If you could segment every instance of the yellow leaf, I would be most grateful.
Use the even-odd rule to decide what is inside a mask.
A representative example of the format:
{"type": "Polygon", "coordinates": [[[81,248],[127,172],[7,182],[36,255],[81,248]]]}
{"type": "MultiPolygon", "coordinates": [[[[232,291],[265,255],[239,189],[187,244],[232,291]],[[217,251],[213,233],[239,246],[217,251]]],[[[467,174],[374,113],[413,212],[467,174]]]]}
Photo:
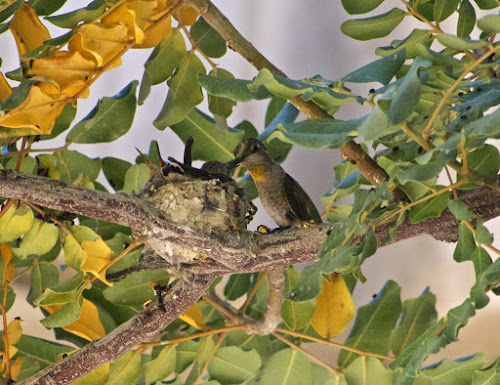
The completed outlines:
{"type": "Polygon", "coordinates": [[[50,34],[45,26],[40,21],[35,11],[26,3],[24,3],[22,8],[17,11],[9,24],[9,27],[16,41],[20,57],[21,56],[42,45],[45,40],[50,40],[51,38],[50,34]]]}
{"type": "MultiPolygon", "coordinates": [[[[78,51],[84,57],[90,60],[94,60],[99,67],[109,63],[109,61],[122,51],[124,47],[123,43],[127,40],[127,29],[125,25],[121,24],[109,27],[98,24],[86,24],[81,26],[78,32],[68,43],[68,48],[70,52],[74,52],[78,51]]],[[[117,60],[115,64],[119,65],[120,61],[117,60]]]]}
{"type": "MultiPolygon", "coordinates": [[[[94,304],[83,297],[83,300],[80,318],[71,324],[62,327],[64,330],[91,341],[101,337],[105,335],[105,330],[99,318],[98,310],[94,304]]],[[[47,311],[52,314],[63,306],[63,304],[57,304],[59,305],[41,306],[47,311]]]]}
{"type": "Polygon", "coordinates": [[[334,274],[330,274],[329,279],[322,278],[322,291],[316,299],[316,309],[311,321],[311,324],[318,333],[324,338],[331,338],[337,335],[343,331],[348,323],[354,317],[354,305],[349,291],[341,275],[334,274]]]}
{"type": "MultiPolygon", "coordinates": [[[[29,129],[30,135],[39,135],[50,134],[56,118],[58,117],[67,101],[66,95],[49,95],[45,93],[37,86],[33,86],[27,98],[17,107],[0,118],[0,126],[7,127],[29,129]]],[[[0,134],[1,138],[17,136],[18,132],[16,129],[11,131],[5,131],[0,134]]]]}
{"type": "Polygon", "coordinates": [[[166,35],[171,33],[171,18],[168,17],[159,22],[156,22],[153,27],[149,27],[164,14],[166,13],[165,5],[162,9],[159,7],[156,1],[148,1],[141,0],[137,1],[133,1],[128,4],[128,8],[136,13],[136,22],[143,31],[144,35],[143,41],[139,44],[135,44],[133,48],[151,48],[156,46],[166,35]]]}
{"type": "Polygon", "coordinates": [[[136,44],[140,44],[144,38],[144,34],[142,30],[139,26],[136,21],[136,15],[134,11],[129,9],[126,2],[115,9],[103,18],[101,20],[102,24],[109,26],[124,25],[127,29],[127,35],[128,39],[135,39],[136,44]]]}
{"type": "Polygon", "coordinates": [[[11,366],[11,379],[18,382],[20,370],[21,369],[22,361],[21,357],[17,357],[15,361],[11,366]]]}
{"type": "Polygon", "coordinates": [[[0,101],[1,103],[5,102],[5,101],[12,92],[12,88],[6,80],[3,74],[4,73],[0,73],[0,101]]]}
{"type": "Polygon", "coordinates": [[[192,307],[188,309],[185,313],[179,316],[180,319],[199,330],[204,330],[205,326],[203,316],[197,302],[192,307]]]}
{"type": "Polygon", "coordinates": [[[0,246],[0,251],[2,256],[3,268],[3,280],[7,283],[11,282],[14,277],[15,271],[15,267],[14,263],[12,259],[12,251],[9,245],[3,242],[0,246]]]}
{"type": "Polygon", "coordinates": [[[84,85],[88,82],[97,70],[97,65],[93,60],[84,58],[79,52],[67,52],[63,51],[58,53],[53,57],[47,57],[28,61],[28,68],[25,68],[26,76],[40,76],[51,80],[59,86],[59,92],[63,93],[69,96],[73,96],[82,89],[84,85]]]}
{"type": "Polygon", "coordinates": [[[111,285],[111,283],[106,280],[106,270],[104,269],[110,261],[110,257],[113,252],[105,242],[100,238],[94,241],[84,241],[81,243],[84,253],[83,262],[81,266],[81,271],[89,272],[106,284],[111,285]]]}
{"type": "Polygon", "coordinates": [[[14,345],[18,342],[22,335],[22,330],[21,321],[23,321],[19,318],[16,318],[9,323],[7,327],[7,334],[8,340],[10,345],[14,345]]]}
{"type": "MultiPolygon", "coordinates": [[[[185,6],[182,6],[180,10],[175,13],[174,14],[174,18],[180,22],[182,24],[186,26],[189,26],[195,23],[199,15],[197,11],[193,8],[185,6]]],[[[169,0],[168,3],[172,3],[172,0],[169,0]]]]}

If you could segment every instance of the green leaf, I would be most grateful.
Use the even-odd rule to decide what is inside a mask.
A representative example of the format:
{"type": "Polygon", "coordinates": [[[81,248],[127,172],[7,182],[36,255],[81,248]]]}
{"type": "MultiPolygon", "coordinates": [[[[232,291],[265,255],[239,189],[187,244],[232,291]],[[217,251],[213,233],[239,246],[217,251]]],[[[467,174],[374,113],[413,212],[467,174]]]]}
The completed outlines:
{"type": "Polygon", "coordinates": [[[40,140],[50,140],[56,137],[69,128],[71,123],[75,117],[77,108],[71,104],[64,105],[64,107],[60,115],[56,118],[53,129],[49,135],[40,135],[40,140]]]}
{"type": "Polygon", "coordinates": [[[467,137],[471,138],[480,137],[496,139],[500,137],[500,127],[498,124],[500,117],[500,107],[494,111],[494,112],[484,116],[465,125],[463,129],[467,137]]]}
{"type": "Polygon", "coordinates": [[[472,255],[476,249],[476,245],[474,240],[474,236],[467,226],[463,222],[459,224],[458,233],[458,240],[454,252],[453,257],[455,261],[460,262],[472,259],[472,255]]]}
{"type": "Polygon", "coordinates": [[[500,16],[498,15],[487,15],[480,18],[477,22],[477,24],[478,28],[484,31],[497,33],[500,32],[500,16]]]}
{"type": "Polygon", "coordinates": [[[496,0],[474,0],[477,5],[478,5],[480,9],[484,10],[491,9],[498,7],[498,2],[497,4],[496,0]]]}
{"type": "Polygon", "coordinates": [[[429,292],[428,288],[418,297],[404,301],[402,317],[400,321],[391,334],[391,351],[397,356],[410,344],[414,341],[437,320],[437,313],[435,308],[436,298],[434,294],[429,292]]]}
{"type": "Polygon", "coordinates": [[[30,290],[26,300],[33,305],[36,298],[39,297],[42,292],[49,287],[57,284],[59,279],[59,272],[56,266],[50,263],[44,262],[40,262],[33,265],[30,276],[30,290]]]}
{"type": "Polygon", "coordinates": [[[3,9],[0,12],[0,22],[4,21],[11,16],[17,11],[22,8],[23,4],[24,4],[24,0],[17,0],[9,4],[5,9],[4,7],[5,5],[2,6],[3,9]]]}
{"type": "Polygon", "coordinates": [[[392,10],[380,15],[368,18],[362,19],[348,20],[341,25],[342,32],[346,35],[357,40],[369,40],[379,38],[386,36],[395,29],[404,18],[406,13],[402,10],[398,8],[393,8],[392,10]]]}
{"type": "Polygon", "coordinates": [[[12,205],[0,218],[0,243],[6,243],[11,242],[22,236],[24,234],[31,228],[34,220],[34,216],[30,207],[25,204],[18,205],[12,205]]]}
{"type": "Polygon", "coordinates": [[[461,0],[458,13],[459,15],[457,23],[457,36],[464,37],[468,37],[474,28],[476,21],[476,15],[474,7],[471,5],[469,0],[461,0]]]}
{"type": "Polygon", "coordinates": [[[179,344],[176,349],[177,353],[176,360],[176,364],[175,373],[181,373],[189,366],[193,363],[196,358],[198,349],[200,342],[196,341],[190,341],[186,341],[179,344]]]}
{"type": "Polygon", "coordinates": [[[444,165],[444,162],[435,162],[437,163],[418,164],[414,164],[407,166],[399,166],[398,172],[394,174],[400,182],[400,183],[404,184],[409,181],[417,181],[424,182],[432,179],[438,176],[444,165]]]}
{"type": "Polygon", "coordinates": [[[392,55],[390,55],[372,62],[350,73],[342,78],[342,80],[348,82],[363,83],[378,82],[384,85],[387,85],[401,67],[406,59],[406,49],[403,48],[392,55]]]}
{"type": "Polygon", "coordinates": [[[287,348],[274,353],[265,365],[262,371],[262,375],[258,385],[274,385],[278,384],[283,385],[293,385],[297,384],[306,385],[312,385],[312,376],[311,378],[312,365],[308,359],[303,354],[289,348],[287,348]]]}
{"type": "Polygon", "coordinates": [[[200,17],[190,28],[190,33],[198,48],[202,51],[208,56],[212,58],[217,58],[221,57],[225,54],[227,49],[225,41],[219,33],[206,22],[204,18],[200,17]]]}
{"type": "Polygon", "coordinates": [[[248,292],[248,287],[249,287],[252,274],[250,273],[243,274],[234,274],[230,276],[228,281],[224,287],[224,297],[228,300],[232,301],[239,298],[248,292]]]}
{"type": "Polygon", "coordinates": [[[433,8],[434,20],[438,23],[443,21],[456,11],[460,0],[439,0],[434,3],[434,10],[433,8]]]}
{"type": "Polygon", "coordinates": [[[446,209],[449,197],[449,193],[444,193],[432,198],[425,201],[417,205],[410,208],[409,212],[409,216],[412,223],[418,223],[426,220],[432,218],[436,218],[440,217],[441,213],[446,209]]]}
{"type": "Polygon", "coordinates": [[[314,314],[316,307],[315,299],[313,300],[302,302],[298,302],[285,299],[282,305],[282,317],[283,321],[287,327],[292,330],[299,330],[305,328],[310,322],[314,314]]]}
{"type": "Polygon", "coordinates": [[[295,123],[285,124],[279,124],[278,129],[269,137],[272,139],[277,138],[285,143],[298,144],[304,147],[317,149],[338,148],[350,140],[357,135],[356,128],[360,125],[360,121],[345,121],[334,119],[312,119],[295,123]]]}
{"type": "Polygon", "coordinates": [[[497,358],[497,360],[487,367],[482,370],[478,370],[473,373],[472,385],[494,385],[500,383],[500,359],[497,358]]]}
{"type": "MultiPolygon", "coordinates": [[[[230,99],[208,94],[209,106],[209,111],[216,115],[222,116],[227,118],[231,115],[233,107],[237,104],[230,99]]],[[[218,68],[216,73],[213,71],[210,72],[210,76],[214,76],[232,79],[235,77],[229,72],[223,69],[218,68]]],[[[201,17],[199,20],[203,20],[201,17]]]]}
{"type": "Polygon", "coordinates": [[[176,352],[175,345],[170,345],[168,346],[160,347],[159,352],[154,359],[148,362],[143,366],[143,370],[147,384],[153,383],[157,381],[160,381],[170,375],[174,371],[176,364],[176,352]]]}
{"type": "Polygon", "coordinates": [[[129,195],[138,194],[144,187],[149,178],[149,174],[150,175],[148,166],[145,164],[140,164],[136,165],[133,165],[126,171],[124,179],[122,191],[129,195]]]}
{"type": "MultiPolygon", "coordinates": [[[[25,156],[22,163],[21,167],[18,171],[26,174],[35,175],[37,172],[37,165],[35,159],[30,156],[25,156]]],[[[11,157],[7,162],[6,166],[5,164],[5,169],[16,170],[17,161],[17,157],[11,157]]]]}
{"type": "Polygon", "coordinates": [[[350,14],[362,14],[367,13],[377,8],[384,0],[342,0],[342,5],[346,12],[350,14]]]}
{"type": "Polygon", "coordinates": [[[140,271],[132,274],[117,282],[111,287],[106,288],[103,293],[105,298],[110,302],[121,305],[139,306],[145,303],[146,301],[155,299],[155,295],[150,283],[155,282],[164,286],[168,281],[171,276],[165,271],[140,271]]]}
{"type": "Polygon", "coordinates": [[[358,357],[345,369],[345,379],[349,385],[364,385],[368,384],[387,385],[393,385],[393,375],[392,371],[384,367],[384,366],[379,359],[372,357],[358,357]]]}
{"type": "Polygon", "coordinates": [[[114,96],[102,98],[91,112],[70,131],[66,139],[66,143],[93,143],[112,142],[127,133],[133,122],[136,106],[136,101],[135,92],[138,82],[133,81],[114,96]]]}
{"type": "Polygon", "coordinates": [[[229,346],[227,347],[219,348],[208,366],[208,372],[212,380],[216,380],[223,384],[238,384],[251,379],[257,375],[261,366],[261,359],[258,353],[254,350],[244,351],[237,347],[233,346],[229,346]]]}
{"type": "Polygon", "coordinates": [[[388,55],[391,55],[400,50],[404,48],[406,49],[406,58],[409,59],[413,58],[419,55],[417,48],[418,44],[422,44],[429,47],[433,39],[433,35],[430,31],[426,30],[418,29],[414,29],[405,39],[401,40],[397,40],[389,46],[377,48],[375,50],[376,55],[384,57],[388,55]]]}
{"type": "Polygon", "coordinates": [[[498,172],[500,168],[500,155],[498,149],[492,145],[487,144],[483,147],[472,151],[467,154],[468,167],[474,170],[483,174],[495,176],[498,172]]]}
{"type": "Polygon", "coordinates": [[[192,160],[213,160],[223,162],[227,162],[234,159],[233,151],[236,146],[243,138],[244,132],[230,129],[226,132],[220,129],[203,113],[196,109],[187,114],[183,121],[172,126],[172,130],[185,142],[190,135],[194,138],[194,144],[192,150],[192,160]]]}
{"type": "Polygon", "coordinates": [[[419,101],[421,92],[421,86],[418,74],[418,70],[422,67],[430,66],[430,62],[417,56],[400,86],[396,88],[392,96],[392,100],[387,115],[390,124],[397,124],[409,117],[416,107],[419,101]]]}
{"type": "Polygon", "coordinates": [[[57,284],[45,290],[34,302],[36,306],[48,306],[68,303],[77,301],[81,296],[81,294],[85,287],[83,281],[84,273],[80,272],[63,282],[57,284]]]}
{"type": "Polygon", "coordinates": [[[21,259],[25,259],[31,255],[41,255],[45,254],[51,250],[59,239],[59,230],[57,226],[51,223],[44,222],[35,218],[30,229],[23,237],[19,246],[20,247],[12,247],[12,251],[14,256],[21,259]]]}
{"type": "Polygon", "coordinates": [[[49,15],[55,12],[65,4],[66,0],[29,0],[28,4],[34,9],[38,16],[49,15]]]}
{"type": "Polygon", "coordinates": [[[130,351],[111,363],[109,371],[108,380],[105,385],[113,385],[136,384],[142,375],[141,356],[138,351],[130,351]]]}
{"type": "Polygon", "coordinates": [[[439,384],[467,385],[471,384],[474,372],[482,368],[483,366],[488,360],[487,356],[483,353],[479,353],[470,357],[466,357],[463,359],[453,360],[446,358],[441,361],[438,366],[427,369],[422,371],[415,381],[415,385],[439,384]]]}
{"type": "Polygon", "coordinates": [[[63,150],[65,151],[60,151],[54,154],[57,160],[57,164],[60,172],[61,180],[68,183],[73,183],[85,175],[92,181],[96,180],[100,172],[101,167],[100,160],[93,160],[79,152],[75,151],[63,150]]]}
{"type": "Polygon", "coordinates": [[[205,67],[198,57],[194,53],[183,57],[175,73],[167,82],[169,90],[166,100],[159,114],[156,118],[154,122],[155,127],[162,130],[171,125],[182,121],[191,110],[203,100],[203,96],[197,77],[199,73],[205,73],[205,67]]]}
{"type": "Polygon", "coordinates": [[[215,96],[224,97],[237,102],[247,102],[253,100],[260,100],[274,97],[263,85],[256,89],[250,90],[248,86],[254,83],[248,80],[224,78],[211,76],[200,73],[198,76],[198,80],[201,86],[210,94],[215,96]]]}
{"type": "Polygon", "coordinates": [[[20,85],[14,88],[13,87],[13,91],[1,105],[2,110],[10,110],[14,109],[20,105],[25,101],[29,94],[31,89],[35,82],[31,80],[22,79],[20,85]]]}
{"type": "Polygon", "coordinates": [[[446,47],[458,51],[464,51],[468,50],[479,49],[488,46],[489,43],[487,41],[479,40],[471,40],[466,38],[448,34],[444,33],[441,33],[436,35],[439,42],[446,47]]]}
{"type": "Polygon", "coordinates": [[[175,69],[186,55],[186,45],[183,37],[179,30],[174,30],[172,34],[165,36],[155,48],[145,64],[145,71],[141,83],[138,99],[138,104],[142,105],[148,96],[152,86],[163,82],[170,78],[175,69]]]}
{"type": "Polygon", "coordinates": [[[482,273],[492,264],[492,260],[490,256],[486,250],[482,247],[478,246],[475,251],[472,258],[473,263],[477,282],[481,281],[482,273]]]}
{"type": "Polygon", "coordinates": [[[489,230],[483,225],[484,221],[483,218],[478,218],[476,225],[475,239],[478,244],[492,244],[493,240],[493,236],[489,230]]]}
{"type": "Polygon", "coordinates": [[[473,305],[471,299],[467,298],[463,303],[449,310],[446,316],[447,323],[441,334],[445,337],[445,342],[448,344],[452,342],[457,341],[458,333],[461,328],[466,325],[469,319],[475,315],[475,310],[473,305]]]}
{"type": "Polygon", "coordinates": [[[460,200],[456,200],[451,198],[449,198],[447,204],[448,207],[450,211],[454,216],[456,219],[462,221],[462,220],[466,220],[470,218],[475,215],[475,213],[465,205],[465,203],[460,200]]]}
{"type": "MultiPolygon", "coordinates": [[[[499,281],[500,283],[500,259],[497,259],[483,270],[476,278],[476,282],[471,289],[470,294],[471,299],[474,303],[475,307],[478,309],[482,308],[488,304],[490,298],[485,293],[486,288],[496,286],[499,281]]],[[[474,254],[473,259],[475,266],[479,267],[479,263],[486,264],[483,248],[478,248],[474,254]]]]}
{"type": "Polygon", "coordinates": [[[86,8],[79,9],[65,14],[55,16],[47,17],[46,19],[56,26],[63,28],[69,28],[71,29],[75,27],[81,22],[89,22],[94,20],[98,18],[103,14],[106,9],[107,5],[105,0],[95,0],[89,4],[86,8]]]}
{"type": "Polygon", "coordinates": [[[112,157],[106,157],[102,159],[102,169],[107,181],[115,191],[121,190],[124,185],[125,176],[127,171],[132,165],[128,162],[124,160],[112,157]]]}
{"type": "Polygon", "coordinates": [[[65,303],[61,308],[60,308],[39,322],[47,328],[51,328],[62,327],[70,324],[76,321],[80,318],[81,312],[81,302],[79,301],[65,303]]]}
{"type": "MultiPolygon", "coordinates": [[[[358,310],[354,325],[345,343],[346,346],[353,347],[360,350],[382,354],[387,354],[390,347],[390,336],[395,325],[400,315],[401,310],[400,287],[393,281],[389,280],[384,286],[377,296],[370,304],[362,306],[358,310]]],[[[338,358],[338,365],[342,368],[348,367],[349,365],[358,355],[342,349],[338,358]]]]}
{"type": "Polygon", "coordinates": [[[35,337],[30,336],[23,334],[20,339],[15,345],[21,356],[31,358],[35,360],[40,364],[40,368],[42,369],[54,363],[59,360],[61,355],[73,351],[74,347],[35,337]]]}

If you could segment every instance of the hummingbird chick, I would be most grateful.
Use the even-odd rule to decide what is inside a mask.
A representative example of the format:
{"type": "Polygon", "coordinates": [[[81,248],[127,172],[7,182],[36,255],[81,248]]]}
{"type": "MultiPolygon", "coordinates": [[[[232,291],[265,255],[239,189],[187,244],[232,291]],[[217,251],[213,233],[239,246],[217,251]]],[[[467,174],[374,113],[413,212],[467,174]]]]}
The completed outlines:
{"type": "Polygon", "coordinates": [[[293,227],[302,227],[311,224],[322,223],[321,218],[313,202],[297,181],[284,171],[282,167],[268,155],[265,145],[257,139],[251,138],[244,140],[237,145],[234,151],[235,159],[229,164],[234,167],[239,164],[243,165],[247,169],[255,183],[263,206],[274,221],[282,228],[293,227]]]}

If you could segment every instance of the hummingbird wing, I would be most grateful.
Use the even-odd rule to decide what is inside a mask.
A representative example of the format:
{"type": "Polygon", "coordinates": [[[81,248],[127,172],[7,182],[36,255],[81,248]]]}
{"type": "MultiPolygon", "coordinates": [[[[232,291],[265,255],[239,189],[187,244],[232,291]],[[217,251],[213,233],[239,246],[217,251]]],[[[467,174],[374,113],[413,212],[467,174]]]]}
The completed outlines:
{"type": "Polygon", "coordinates": [[[320,216],[314,204],[308,195],[298,183],[297,181],[293,179],[290,175],[286,174],[286,176],[283,185],[284,194],[289,205],[291,213],[299,219],[300,221],[307,222],[313,221],[315,223],[321,223],[322,221],[320,216]]]}

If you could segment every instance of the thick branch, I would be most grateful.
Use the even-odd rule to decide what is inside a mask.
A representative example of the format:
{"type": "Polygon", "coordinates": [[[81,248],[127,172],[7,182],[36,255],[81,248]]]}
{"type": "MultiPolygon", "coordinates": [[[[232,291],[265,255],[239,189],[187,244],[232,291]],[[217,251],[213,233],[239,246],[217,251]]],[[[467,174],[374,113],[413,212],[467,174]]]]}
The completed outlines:
{"type": "Polygon", "coordinates": [[[23,174],[7,170],[0,170],[0,196],[29,201],[40,206],[90,217],[120,224],[140,232],[146,232],[150,230],[152,221],[156,220],[157,215],[152,216],[147,205],[144,201],[136,197],[123,194],[116,194],[112,195],[108,193],[89,189],[42,177],[23,174]]]}
{"type": "Polygon", "coordinates": [[[100,367],[104,364],[115,360],[130,350],[135,348],[142,342],[157,335],[180,315],[189,309],[205,292],[214,277],[198,276],[188,284],[182,281],[178,282],[163,298],[163,307],[156,302],[126,322],[122,324],[105,336],[90,343],[73,354],[25,379],[15,383],[21,385],[61,385],[68,384],[100,367]]]}
{"type": "MultiPolygon", "coordinates": [[[[225,39],[229,47],[241,55],[258,70],[265,68],[277,75],[286,77],[285,73],[278,68],[265,57],[247,40],[238,31],[216,6],[208,0],[185,0],[189,5],[197,10],[207,22],[210,25],[225,39]]],[[[373,184],[377,186],[389,179],[387,173],[357,144],[351,140],[339,148],[344,156],[356,165],[365,178],[373,184]]],[[[299,96],[289,99],[289,102],[310,119],[326,118],[333,119],[333,117],[323,110],[313,102],[304,100],[299,96]]]]}

